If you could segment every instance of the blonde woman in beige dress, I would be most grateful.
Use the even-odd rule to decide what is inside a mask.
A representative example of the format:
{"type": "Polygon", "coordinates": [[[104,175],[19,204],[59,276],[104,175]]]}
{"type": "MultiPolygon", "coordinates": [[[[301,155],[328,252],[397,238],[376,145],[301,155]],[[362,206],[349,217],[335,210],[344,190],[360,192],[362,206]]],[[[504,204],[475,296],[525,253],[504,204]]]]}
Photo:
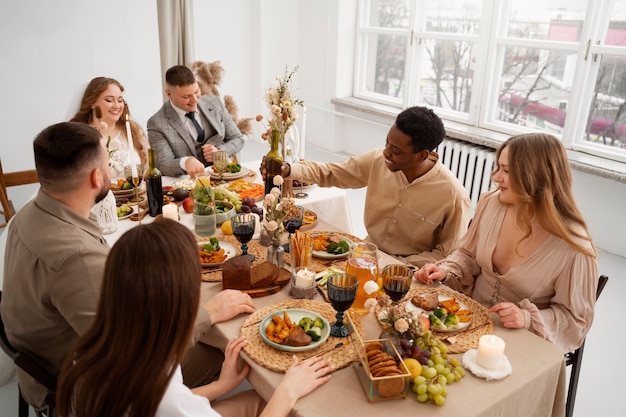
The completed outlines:
{"type": "Polygon", "coordinates": [[[492,179],[498,188],[482,195],[469,230],[459,243],[459,247],[443,260],[433,264],[428,264],[415,273],[415,279],[426,284],[440,282],[472,297],[498,315],[505,328],[524,328],[553,343],[565,353],[580,347],[592,323],[598,279],[596,254],[584,220],[573,198],[571,186],[572,178],[565,148],[557,138],[546,134],[526,134],[512,137],[496,151],[497,163],[492,179]]]}

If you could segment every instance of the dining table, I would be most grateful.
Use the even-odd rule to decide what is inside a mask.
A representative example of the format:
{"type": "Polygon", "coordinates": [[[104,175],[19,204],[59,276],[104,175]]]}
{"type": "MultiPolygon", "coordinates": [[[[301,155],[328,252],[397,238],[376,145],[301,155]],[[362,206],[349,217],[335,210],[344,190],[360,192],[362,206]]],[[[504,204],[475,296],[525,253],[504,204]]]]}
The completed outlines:
{"type": "MultiPolygon", "coordinates": [[[[415,393],[409,390],[408,397],[377,402],[370,402],[357,374],[357,367],[352,365],[336,370],[329,382],[299,400],[290,415],[302,417],[372,415],[412,415],[480,417],[505,416],[544,416],[561,417],[565,415],[566,375],[563,353],[551,343],[524,329],[506,329],[500,323],[496,315],[492,315],[494,334],[506,342],[505,354],[512,367],[511,374],[499,380],[488,380],[474,375],[468,370],[461,380],[448,385],[448,394],[444,406],[438,406],[431,402],[425,403],[417,402],[415,393]]],[[[242,356],[252,369],[247,379],[254,389],[267,400],[271,397],[284,374],[268,368],[242,352],[242,356]]],[[[230,339],[240,336],[249,314],[242,314],[230,320],[213,325],[210,331],[199,341],[223,349],[230,339]]],[[[254,299],[256,310],[271,309],[273,305],[281,306],[286,300],[293,300],[288,286],[277,293],[254,299]]],[[[362,326],[365,340],[378,339],[382,328],[374,313],[370,313],[357,318],[362,326]]],[[[207,282],[202,284],[202,301],[205,302],[222,289],[219,282],[207,282]]],[[[397,259],[380,251],[379,258],[379,270],[389,264],[398,263],[397,259]]],[[[332,225],[321,220],[310,232],[336,230],[332,225]]],[[[326,303],[319,293],[311,302],[326,303]]],[[[411,286],[418,287],[423,286],[414,280],[411,286]]],[[[463,354],[450,354],[461,359],[463,354]]]]}
{"type": "MultiPolygon", "coordinates": [[[[497,380],[488,380],[474,375],[468,370],[461,380],[448,385],[448,392],[445,404],[440,407],[431,402],[419,403],[416,399],[416,394],[409,390],[406,398],[399,398],[376,402],[370,402],[359,376],[356,357],[349,359],[349,364],[334,371],[329,381],[298,401],[290,416],[297,417],[372,415],[411,415],[483,417],[500,416],[544,416],[561,417],[565,416],[566,372],[563,354],[551,343],[524,329],[507,329],[502,326],[496,315],[492,315],[492,332],[506,343],[505,355],[510,363],[512,371],[509,375],[497,380]]],[[[329,189],[312,188],[307,191],[312,198],[310,207],[302,200],[302,206],[314,208],[319,220],[309,232],[330,231],[350,236],[353,241],[360,238],[351,236],[347,198],[338,194],[327,194],[326,201],[339,202],[348,213],[342,222],[336,222],[338,217],[320,208],[325,205],[324,193],[329,193],[329,189]]],[[[241,358],[252,367],[246,380],[264,399],[269,400],[283,377],[282,372],[242,351],[241,358]]],[[[201,337],[200,342],[223,349],[230,340],[243,334],[245,328],[258,332],[258,322],[247,328],[246,324],[255,313],[239,315],[227,321],[215,324],[201,337]]],[[[257,311],[272,310],[294,300],[290,293],[289,284],[277,292],[253,299],[257,311]]],[[[382,329],[381,324],[374,313],[354,317],[365,340],[379,339],[382,329]]],[[[222,289],[220,279],[201,283],[202,305],[222,289]]],[[[127,219],[118,222],[117,231],[104,236],[111,246],[125,231],[141,223],[127,219]]],[[[378,270],[389,264],[400,263],[397,259],[379,250],[378,270]]],[[[180,221],[193,231],[193,216],[180,209],[180,221]]],[[[313,299],[306,301],[327,309],[332,308],[318,293],[313,299]]],[[[163,176],[163,184],[167,185],[178,179],[163,176]]],[[[423,285],[413,280],[412,289],[420,289],[423,285]]],[[[448,354],[462,360],[463,353],[448,354]]],[[[246,164],[251,169],[258,166],[257,162],[246,164]]],[[[215,232],[218,237],[223,236],[219,226],[215,232]]],[[[324,356],[332,359],[335,352],[331,351],[324,356]]],[[[146,216],[142,222],[152,222],[153,218],[146,216]]]]}

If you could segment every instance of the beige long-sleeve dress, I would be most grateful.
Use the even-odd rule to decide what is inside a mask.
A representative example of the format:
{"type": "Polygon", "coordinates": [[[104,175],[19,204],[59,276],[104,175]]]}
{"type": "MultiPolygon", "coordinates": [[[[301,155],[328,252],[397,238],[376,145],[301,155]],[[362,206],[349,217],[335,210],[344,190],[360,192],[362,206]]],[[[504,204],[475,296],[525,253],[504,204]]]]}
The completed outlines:
{"type": "MultiPolygon", "coordinates": [[[[460,242],[459,247],[438,264],[448,271],[445,284],[470,296],[488,308],[500,302],[506,301],[516,303],[523,311],[526,317],[526,328],[558,346],[564,353],[575,349],[581,345],[593,321],[598,275],[596,258],[576,250],[561,238],[551,235],[525,260],[502,275],[496,273],[492,259],[507,207],[499,201],[499,191],[494,191],[482,196],[478,205],[475,216],[467,233],[460,242]]],[[[590,242],[579,240],[586,247],[592,248],[590,242]]]]}

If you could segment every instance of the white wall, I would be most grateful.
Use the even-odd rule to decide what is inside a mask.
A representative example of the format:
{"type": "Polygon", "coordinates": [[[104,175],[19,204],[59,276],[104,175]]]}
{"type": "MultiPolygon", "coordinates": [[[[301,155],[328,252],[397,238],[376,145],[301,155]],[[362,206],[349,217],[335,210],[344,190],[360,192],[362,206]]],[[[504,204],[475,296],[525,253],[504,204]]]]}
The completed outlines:
{"type": "MultiPolygon", "coordinates": [[[[80,0],[21,0],[17,1],[1,1],[0,6],[0,74],[2,98],[0,122],[3,131],[0,137],[0,158],[5,172],[34,168],[32,142],[37,133],[50,124],[67,120],[75,113],[86,85],[95,76],[115,77],[126,88],[125,94],[134,118],[144,126],[147,120],[162,104],[156,5],[155,0],[110,0],[104,3],[80,0]]],[[[10,197],[19,208],[31,194],[35,185],[10,188],[10,197]]]]}
{"type": "MultiPolygon", "coordinates": [[[[154,0],[111,0],[104,5],[82,0],[57,0],[53,2],[22,0],[0,4],[0,52],[3,101],[0,122],[4,129],[0,141],[0,155],[6,172],[32,168],[32,139],[45,126],[68,118],[75,109],[85,84],[96,75],[116,77],[123,84],[134,115],[143,125],[162,103],[156,8],[154,0]]],[[[307,105],[307,142],[332,151],[342,151],[355,154],[383,145],[390,119],[346,110],[331,104],[331,98],[348,96],[352,88],[352,78],[355,10],[356,0],[240,0],[226,2],[195,0],[195,59],[205,61],[221,60],[226,71],[221,93],[232,95],[238,103],[240,116],[267,115],[262,93],[286,67],[301,66],[294,79],[298,96],[307,105]]],[[[574,171],[575,194],[598,247],[613,254],[626,256],[626,184],[574,171]]],[[[12,188],[11,197],[18,206],[24,203],[12,188]]],[[[253,140],[260,140],[261,125],[255,123],[256,131],[253,140]]],[[[30,188],[23,192],[24,199],[32,193],[30,188]]]]}

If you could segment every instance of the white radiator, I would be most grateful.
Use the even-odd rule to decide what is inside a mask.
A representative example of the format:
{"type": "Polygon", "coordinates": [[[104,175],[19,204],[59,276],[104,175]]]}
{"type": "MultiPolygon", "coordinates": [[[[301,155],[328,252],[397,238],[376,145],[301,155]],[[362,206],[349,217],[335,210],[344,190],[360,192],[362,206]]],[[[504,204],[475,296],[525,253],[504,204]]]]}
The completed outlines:
{"type": "Polygon", "coordinates": [[[439,146],[436,150],[443,164],[448,167],[466,189],[471,199],[471,205],[470,218],[473,217],[474,211],[480,195],[491,188],[491,172],[493,168],[495,160],[495,152],[493,149],[453,139],[446,138],[439,146]]]}

